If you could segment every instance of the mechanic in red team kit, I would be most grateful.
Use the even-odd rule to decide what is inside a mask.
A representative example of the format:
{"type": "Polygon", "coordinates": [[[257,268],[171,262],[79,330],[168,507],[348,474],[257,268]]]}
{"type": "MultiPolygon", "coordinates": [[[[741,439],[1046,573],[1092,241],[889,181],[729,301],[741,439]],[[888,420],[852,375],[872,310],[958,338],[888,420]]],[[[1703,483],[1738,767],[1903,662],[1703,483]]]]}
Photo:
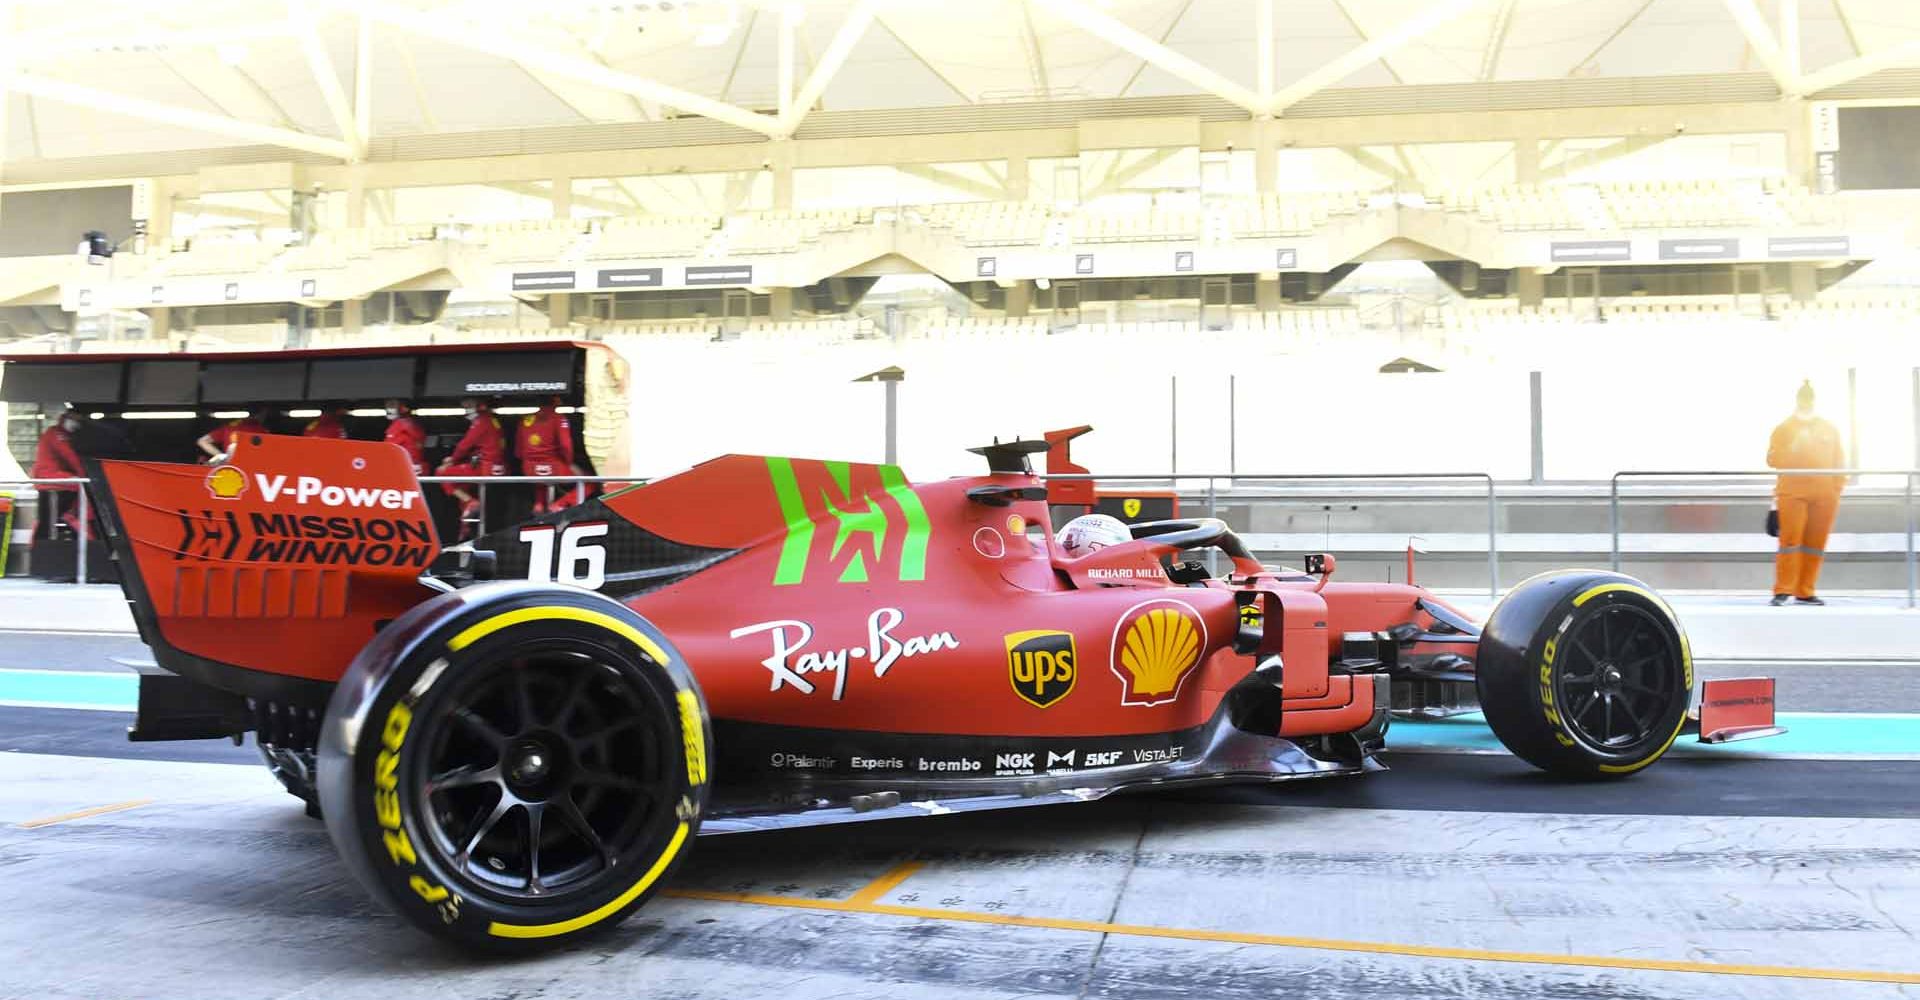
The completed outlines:
{"type": "MultiPolygon", "coordinates": [[[[70,479],[85,478],[84,466],[73,442],[73,436],[81,429],[80,414],[70,409],[60,414],[59,418],[39,438],[31,474],[35,479],[70,479]]],[[[38,488],[49,496],[52,516],[77,531],[76,485],[46,485],[38,488]]]]}
{"type": "Polygon", "coordinates": [[[346,411],[343,407],[329,406],[305,426],[301,436],[312,438],[347,439],[349,436],[345,424],[346,411]]]}
{"type": "MultiPolygon", "coordinates": [[[[575,474],[572,431],[567,417],[557,412],[558,399],[541,406],[534,414],[524,415],[518,423],[514,450],[519,462],[521,476],[565,476],[575,474]]],[[[583,490],[577,485],[570,489],[561,490],[553,486],[538,487],[535,494],[534,513],[565,509],[581,502],[583,490]]]]}
{"type": "MultiPolygon", "coordinates": [[[[499,420],[483,400],[467,398],[462,405],[470,422],[466,433],[437,471],[437,475],[486,477],[506,474],[505,456],[506,438],[499,420]]],[[[479,501],[475,493],[470,491],[474,483],[446,483],[445,490],[461,502],[461,538],[466,538],[471,526],[477,519],[479,501]]]]}
{"type": "Polygon", "coordinates": [[[407,455],[416,475],[424,475],[426,471],[424,456],[426,433],[423,427],[411,414],[411,408],[403,400],[389,399],[385,401],[385,410],[389,423],[384,434],[384,442],[399,446],[407,455]]]}
{"type": "Polygon", "coordinates": [[[233,420],[212,429],[196,441],[197,447],[208,456],[210,464],[223,464],[230,453],[236,436],[251,433],[269,433],[260,417],[250,414],[241,418],[233,420]]]}

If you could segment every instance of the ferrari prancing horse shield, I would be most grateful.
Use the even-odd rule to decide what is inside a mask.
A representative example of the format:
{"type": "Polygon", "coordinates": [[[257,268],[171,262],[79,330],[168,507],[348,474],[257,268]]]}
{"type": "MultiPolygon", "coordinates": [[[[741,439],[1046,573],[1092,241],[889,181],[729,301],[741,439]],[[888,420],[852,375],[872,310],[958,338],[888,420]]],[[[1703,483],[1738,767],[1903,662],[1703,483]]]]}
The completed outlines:
{"type": "Polygon", "coordinates": [[[1123,500],[1122,507],[1124,515],[1128,518],[1134,518],[1139,516],[1142,506],[1142,501],[1138,498],[1127,498],[1123,500]]]}

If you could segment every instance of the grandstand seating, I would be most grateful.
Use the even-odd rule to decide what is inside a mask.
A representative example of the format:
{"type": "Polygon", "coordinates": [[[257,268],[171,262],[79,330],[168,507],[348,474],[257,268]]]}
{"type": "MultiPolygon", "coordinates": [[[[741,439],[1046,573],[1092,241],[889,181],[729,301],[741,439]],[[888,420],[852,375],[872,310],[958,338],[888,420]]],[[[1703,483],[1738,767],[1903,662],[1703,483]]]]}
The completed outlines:
{"type": "Polygon", "coordinates": [[[1431,190],[1424,195],[1424,204],[1447,212],[1470,213],[1507,231],[1598,231],[1648,229],[1782,227],[1832,224],[1838,215],[1835,201],[1777,179],[1695,180],[1618,183],[1512,184],[1477,190],[1431,190]]]}
{"type": "Polygon", "coordinates": [[[1626,232],[1651,229],[1787,228],[1836,224],[1842,216],[1841,201],[1777,179],[1504,185],[1480,189],[1438,189],[1404,197],[1365,191],[1289,193],[1202,198],[1194,194],[1154,195],[1150,203],[1058,205],[1032,201],[974,201],[875,209],[849,209],[626,216],[590,219],[532,219],[481,225],[427,224],[324,231],[295,246],[261,239],[253,232],[213,232],[149,255],[156,277],[338,269],[375,253],[439,241],[470,246],[499,264],[528,264],[648,258],[715,258],[803,252],[828,235],[899,225],[947,234],[967,248],[1097,246],[1143,242],[1195,242],[1215,246],[1239,239],[1306,237],[1340,219],[1403,208],[1469,218],[1504,232],[1626,232]]]}
{"type": "Polygon", "coordinates": [[[1264,238],[1306,235],[1336,216],[1359,214],[1368,208],[1368,197],[1363,191],[1333,194],[1262,195],[1243,198],[1208,199],[1204,205],[1192,196],[1162,199],[1143,209],[1103,208],[1097,205],[1061,207],[1032,202],[968,202],[903,209],[906,220],[952,230],[966,245],[977,247],[1036,245],[1051,247],[1151,241],[1199,241],[1218,244],[1234,238],[1264,238]]]}
{"type": "Polygon", "coordinates": [[[601,339],[633,358],[666,358],[700,365],[750,360],[753,364],[798,365],[809,371],[868,370],[927,349],[1000,358],[1010,348],[1035,362],[1076,356],[1101,365],[1146,353],[1160,358],[1234,359],[1237,367],[1258,366],[1259,358],[1286,358],[1368,372],[1403,355],[1451,371],[1470,371],[1491,363],[1550,366],[1602,343],[1609,358],[1660,358],[1664,368],[1677,364],[1719,365],[1728,360],[1796,350],[1817,341],[1827,362],[1848,365],[1865,358],[1896,365],[1920,365],[1920,346],[1907,332],[1920,317],[1920,295],[1837,295],[1807,304],[1767,299],[1765,315],[1738,311],[1727,297],[1650,297],[1580,303],[1576,309],[1556,300],[1526,308],[1509,299],[1459,300],[1414,312],[1397,328],[1389,311],[1331,304],[1232,310],[1224,323],[1194,319],[1104,319],[1094,310],[1071,325],[1052,315],[936,314],[908,316],[898,340],[889,340],[870,318],[854,315],[782,321],[755,319],[734,332],[719,318],[629,322],[559,328],[375,326],[356,334],[320,329],[292,342],[279,324],[210,327],[190,335],[144,341],[44,339],[28,348],[96,352],[368,347],[563,339],[601,339]],[[862,349],[880,349],[889,360],[859,355],[862,349]]]}
{"type": "Polygon", "coordinates": [[[589,259],[642,259],[654,257],[689,257],[698,254],[711,237],[719,220],[712,216],[680,217],[637,216],[602,219],[580,242],[584,256],[589,259]]]}
{"type": "Polygon", "coordinates": [[[1039,244],[1046,235],[1050,220],[1048,206],[1031,202],[960,202],[905,209],[903,217],[910,224],[922,221],[932,227],[949,229],[967,246],[982,247],[1039,244]]]}

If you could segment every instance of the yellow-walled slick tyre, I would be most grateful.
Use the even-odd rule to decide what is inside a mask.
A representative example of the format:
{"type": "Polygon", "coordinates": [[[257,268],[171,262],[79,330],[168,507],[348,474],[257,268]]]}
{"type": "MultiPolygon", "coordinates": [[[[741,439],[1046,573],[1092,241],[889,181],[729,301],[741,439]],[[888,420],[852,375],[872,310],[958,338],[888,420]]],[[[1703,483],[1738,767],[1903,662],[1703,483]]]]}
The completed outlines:
{"type": "Polygon", "coordinates": [[[1633,774],[1664,755],[1684,725],[1693,687],[1693,668],[1686,636],[1672,608],[1642,583],[1620,574],[1585,569],[1541,574],[1521,583],[1496,606],[1479,641],[1475,681],[1483,712],[1494,733],[1513,753],[1543,770],[1572,778],[1611,778],[1633,774]]]}
{"type": "Polygon", "coordinates": [[[704,703],[679,654],[650,623],[618,603],[585,590],[501,582],[437,596],[391,624],[360,654],[335,691],[323,726],[318,765],[319,796],[331,840],[362,885],[415,926],[465,948],[517,952],[554,945],[612,926],[656,892],[695,837],[706,800],[710,741],[704,703]]]}

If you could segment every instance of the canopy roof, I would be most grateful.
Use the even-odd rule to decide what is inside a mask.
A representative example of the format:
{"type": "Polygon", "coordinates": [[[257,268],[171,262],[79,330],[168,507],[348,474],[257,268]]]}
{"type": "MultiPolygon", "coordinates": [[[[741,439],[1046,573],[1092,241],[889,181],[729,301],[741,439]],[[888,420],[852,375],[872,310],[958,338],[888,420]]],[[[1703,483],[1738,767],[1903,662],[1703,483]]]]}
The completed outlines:
{"type": "Polygon", "coordinates": [[[241,0],[22,0],[11,5],[14,76],[6,112],[4,168],[119,156],[132,176],[147,171],[136,155],[212,149],[232,160],[383,158],[383,139],[650,122],[701,115],[740,129],[743,140],[797,133],[810,113],[1206,95],[1247,114],[1299,112],[1302,102],[1347,88],[1406,86],[1400,111],[1449,110],[1421,93],[1434,85],[1535,81],[1543,87],[1532,106],[1552,106],[1552,89],[1571,80],[1722,75],[1766,82],[1774,95],[1835,96],[1868,77],[1907,81],[1900,68],[1920,61],[1920,4],[1907,0],[966,0],[658,0],[652,3],[593,0],[322,0],[286,4],[241,0]]]}

